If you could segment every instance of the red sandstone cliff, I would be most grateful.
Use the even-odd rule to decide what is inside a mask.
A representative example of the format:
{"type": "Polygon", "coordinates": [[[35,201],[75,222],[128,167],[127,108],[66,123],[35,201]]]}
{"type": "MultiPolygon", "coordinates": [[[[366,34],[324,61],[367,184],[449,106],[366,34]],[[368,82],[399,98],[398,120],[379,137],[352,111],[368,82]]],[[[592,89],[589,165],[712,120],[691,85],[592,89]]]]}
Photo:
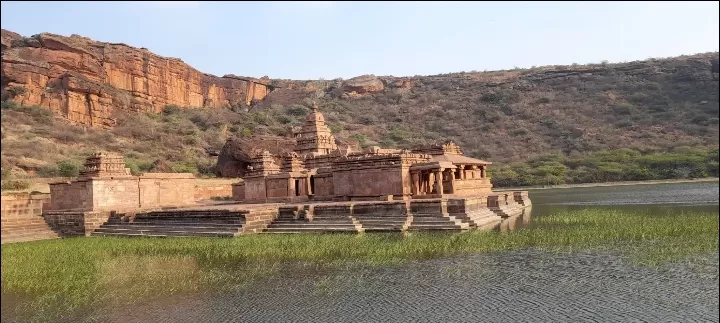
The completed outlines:
{"type": "Polygon", "coordinates": [[[73,122],[89,126],[110,127],[115,124],[111,114],[115,109],[160,112],[165,105],[176,105],[184,107],[208,107],[217,108],[239,103],[249,104],[254,100],[262,100],[272,89],[268,80],[231,76],[218,77],[200,72],[178,59],[158,56],[143,48],[139,49],[122,44],[100,42],[76,35],[68,37],[46,33],[27,38],[7,30],[2,30],[2,96],[24,105],[38,105],[50,108],[61,116],[73,122]]]}
{"type": "Polygon", "coordinates": [[[246,105],[263,100],[275,89],[281,89],[272,101],[283,104],[293,104],[309,96],[325,96],[328,90],[337,90],[330,95],[352,97],[381,92],[388,88],[413,88],[414,81],[408,78],[380,77],[366,75],[346,80],[322,81],[271,80],[266,77],[260,79],[236,76],[231,74],[220,77],[200,72],[178,59],[159,56],[144,48],[136,48],[124,44],[100,42],[76,35],[68,37],[47,33],[26,37],[4,29],[1,31],[2,47],[2,100],[10,99],[23,105],[38,105],[49,108],[58,115],[74,123],[95,127],[109,128],[115,125],[113,114],[115,110],[160,112],[165,106],[224,108],[241,103],[246,105]]]}

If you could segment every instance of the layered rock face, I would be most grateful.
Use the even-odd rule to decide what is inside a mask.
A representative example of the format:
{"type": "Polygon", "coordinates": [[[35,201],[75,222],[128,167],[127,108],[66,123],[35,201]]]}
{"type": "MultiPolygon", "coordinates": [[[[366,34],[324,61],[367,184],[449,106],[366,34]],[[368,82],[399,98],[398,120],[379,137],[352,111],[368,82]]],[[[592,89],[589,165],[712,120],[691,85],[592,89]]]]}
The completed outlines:
{"type": "Polygon", "coordinates": [[[123,44],[106,43],[75,35],[68,37],[45,33],[28,38],[6,30],[2,30],[2,79],[3,99],[9,98],[22,105],[38,105],[50,108],[59,115],[75,123],[98,127],[112,127],[115,123],[112,114],[116,110],[160,112],[166,105],[176,105],[184,107],[201,107],[220,108],[240,103],[247,104],[264,99],[272,90],[268,79],[258,79],[229,75],[218,77],[200,72],[178,59],[158,56],[143,48],[139,49],[123,44]]]}

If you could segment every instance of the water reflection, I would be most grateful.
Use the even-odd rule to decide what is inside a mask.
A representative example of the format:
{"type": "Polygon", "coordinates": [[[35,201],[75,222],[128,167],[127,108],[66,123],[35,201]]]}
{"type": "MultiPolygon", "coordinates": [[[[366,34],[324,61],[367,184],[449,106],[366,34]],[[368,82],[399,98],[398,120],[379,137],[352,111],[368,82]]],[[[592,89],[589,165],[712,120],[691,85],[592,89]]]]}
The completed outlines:
{"type": "Polygon", "coordinates": [[[503,219],[500,223],[495,224],[492,231],[501,232],[505,232],[522,228],[527,228],[532,226],[531,217],[532,219],[532,207],[528,207],[523,209],[521,214],[503,219]]]}
{"type": "Polygon", "coordinates": [[[712,270],[705,273],[691,270],[679,265],[666,270],[634,267],[624,259],[613,254],[584,253],[560,254],[526,250],[411,262],[401,267],[367,268],[312,277],[295,276],[292,272],[247,290],[219,295],[207,295],[146,303],[130,308],[96,312],[92,321],[105,322],[497,322],[576,322],[581,321],[604,322],[638,321],[645,322],[718,321],[718,283],[716,255],[705,264],[712,270]]]}

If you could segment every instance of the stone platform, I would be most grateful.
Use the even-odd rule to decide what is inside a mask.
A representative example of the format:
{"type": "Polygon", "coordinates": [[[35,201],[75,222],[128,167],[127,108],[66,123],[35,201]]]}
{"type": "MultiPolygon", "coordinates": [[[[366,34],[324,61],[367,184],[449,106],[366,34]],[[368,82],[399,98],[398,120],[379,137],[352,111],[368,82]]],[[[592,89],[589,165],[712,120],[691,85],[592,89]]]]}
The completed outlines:
{"type": "Polygon", "coordinates": [[[374,232],[441,231],[459,231],[477,228],[484,228],[499,223],[502,219],[518,215],[531,204],[526,192],[503,192],[487,196],[469,198],[465,197],[396,201],[316,202],[309,202],[286,204],[236,204],[228,203],[170,209],[136,213],[130,212],[113,214],[102,226],[92,232],[91,236],[125,236],[129,237],[146,236],[164,237],[169,236],[203,236],[230,237],[250,233],[351,233],[374,232]]]}

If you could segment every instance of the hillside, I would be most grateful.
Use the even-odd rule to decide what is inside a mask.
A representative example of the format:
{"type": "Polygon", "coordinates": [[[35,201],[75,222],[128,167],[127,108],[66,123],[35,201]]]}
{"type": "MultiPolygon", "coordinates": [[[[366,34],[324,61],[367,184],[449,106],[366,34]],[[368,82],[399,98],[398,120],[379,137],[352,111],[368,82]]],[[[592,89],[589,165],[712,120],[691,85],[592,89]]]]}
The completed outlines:
{"type": "Polygon", "coordinates": [[[337,138],[366,145],[409,147],[440,140],[453,140],[463,147],[466,154],[493,161],[499,170],[511,163],[553,160],[572,170],[571,162],[623,148],[640,155],[693,151],[709,161],[711,174],[718,145],[718,52],[626,63],[556,66],[503,71],[456,73],[432,76],[388,77],[364,76],[348,80],[304,81],[260,79],[230,75],[219,77],[201,73],[177,59],[165,58],[122,44],[101,43],[83,37],[42,34],[27,38],[2,30],[3,145],[2,170],[14,169],[13,173],[57,174],[57,162],[78,163],[86,152],[100,148],[124,153],[137,170],[148,169],[157,158],[183,169],[211,173],[218,153],[228,138],[261,135],[285,136],[302,121],[308,102],[316,99],[337,138]],[[38,105],[54,111],[54,118],[38,105]]]}

